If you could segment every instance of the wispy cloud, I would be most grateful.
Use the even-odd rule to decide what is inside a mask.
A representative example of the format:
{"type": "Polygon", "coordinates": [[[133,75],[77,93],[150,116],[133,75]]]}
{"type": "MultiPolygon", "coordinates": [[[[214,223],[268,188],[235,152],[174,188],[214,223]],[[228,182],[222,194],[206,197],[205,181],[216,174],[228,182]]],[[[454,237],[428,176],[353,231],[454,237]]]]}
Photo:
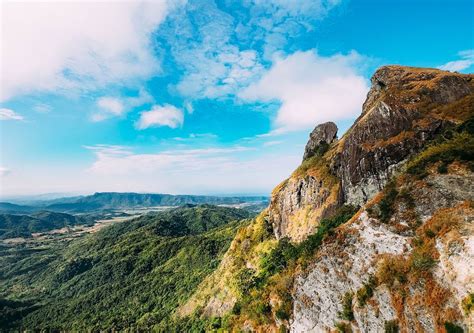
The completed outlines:
{"type": "Polygon", "coordinates": [[[284,142],[282,141],[275,140],[273,141],[268,141],[263,143],[264,148],[265,147],[268,147],[282,144],[284,142]]]}
{"type": "Polygon", "coordinates": [[[257,83],[251,85],[240,94],[241,98],[251,101],[262,101],[266,102],[277,101],[281,103],[275,122],[276,129],[265,136],[272,136],[290,130],[308,129],[318,123],[330,120],[334,121],[351,118],[360,113],[360,109],[368,90],[368,85],[365,79],[358,71],[359,66],[364,58],[354,51],[346,55],[338,54],[327,57],[319,56],[315,50],[310,50],[305,52],[296,52],[289,56],[278,59],[274,64],[262,77],[257,83]]]}
{"type": "Polygon", "coordinates": [[[449,62],[443,65],[438,67],[439,69],[451,71],[461,71],[470,68],[473,64],[474,66],[474,51],[472,48],[471,50],[467,50],[459,52],[458,55],[460,59],[452,61],[449,62]]]}
{"type": "Polygon", "coordinates": [[[148,111],[141,112],[139,120],[137,121],[135,125],[137,129],[141,130],[152,127],[159,127],[166,126],[172,128],[176,128],[183,125],[184,120],[184,116],[183,111],[169,104],[161,105],[155,105],[148,111]]]}
{"type": "Polygon", "coordinates": [[[100,111],[92,115],[92,121],[101,121],[111,117],[117,116],[121,116],[124,112],[125,108],[121,100],[117,98],[109,97],[103,97],[97,100],[97,104],[100,109],[100,111]]]}
{"type": "Polygon", "coordinates": [[[146,191],[180,193],[213,193],[224,192],[228,193],[256,191],[262,192],[269,191],[276,183],[275,179],[280,179],[285,176],[299,163],[300,157],[292,154],[269,154],[263,153],[247,155],[255,148],[241,146],[221,147],[216,146],[197,149],[174,149],[156,153],[136,154],[127,147],[100,145],[87,148],[94,152],[96,159],[92,165],[87,169],[85,176],[89,179],[98,179],[97,188],[112,190],[119,184],[135,191],[139,190],[146,191]]]}
{"type": "Polygon", "coordinates": [[[97,158],[96,162],[88,169],[91,172],[110,174],[126,174],[134,172],[144,172],[157,171],[166,169],[169,172],[177,172],[179,173],[191,170],[201,170],[213,168],[218,164],[222,166],[225,163],[230,162],[228,155],[248,151],[252,149],[240,146],[228,147],[212,147],[197,149],[177,149],[169,150],[158,153],[140,154],[135,154],[129,147],[110,145],[97,145],[95,146],[83,146],[94,152],[97,158]]]}
{"type": "Polygon", "coordinates": [[[98,99],[96,103],[99,109],[91,115],[91,120],[95,122],[102,121],[110,118],[117,117],[121,117],[134,108],[142,105],[148,103],[152,103],[154,100],[152,96],[145,90],[141,89],[138,95],[134,97],[117,97],[105,96],[98,99]]]}
{"type": "Polygon", "coordinates": [[[24,120],[24,117],[21,115],[10,109],[6,108],[0,108],[0,120],[24,120]]]}
{"type": "Polygon", "coordinates": [[[40,104],[35,105],[33,109],[37,112],[39,113],[43,113],[43,114],[51,112],[52,109],[51,106],[43,103],[38,103],[40,104]]]}
{"type": "Polygon", "coordinates": [[[0,101],[22,94],[38,91],[63,91],[73,89],[87,90],[113,83],[122,83],[139,78],[145,78],[160,70],[160,66],[152,51],[150,35],[163,20],[169,10],[168,1],[82,2],[57,1],[53,2],[11,2],[2,3],[2,48],[0,101]]]}
{"type": "Polygon", "coordinates": [[[163,45],[171,45],[171,54],[178,67],[183,69],[184,74],[181,79],[173,88],[182,95],[191,99],[214,98],[224,98],[232,96],[259,78],[268,63],[272,61],[275,55],[281,53],[285,49],[287,41],[303,30],[312,30],[316,21],[324,17],[333,8],[338,5],[339,1],[328,0],[270,1],[253,0],[242,2],[244,8],[236,15],[232,5],[224,3],[218,6],[211,1],[193,1],[172,14],[166,24],[160,27],[159,34],[164,41],[163,45]]]}

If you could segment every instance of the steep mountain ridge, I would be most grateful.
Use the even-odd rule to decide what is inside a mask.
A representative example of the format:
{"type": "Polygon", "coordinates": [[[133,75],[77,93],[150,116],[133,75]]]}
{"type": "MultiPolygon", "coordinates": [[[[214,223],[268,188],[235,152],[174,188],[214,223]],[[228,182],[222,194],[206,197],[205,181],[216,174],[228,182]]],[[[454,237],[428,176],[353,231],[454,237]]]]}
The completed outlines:
{"type": "Polygon", "coordinates": [[[197,319],[220,317],[227,328],[237,327],[246,331],[276,331],[286,328],[296,332],[319,332],[332,330],[369,332],[394,331],[444,331],[446,327],[466,329],[473,326],[473,273],[474,257],[473,244],[474,156],[474,76],[437,70],[397,66],[385,66],[376,71],[361,115],[341,139],[318,125],[313,133],[329,133],[327,141],[311,134],[301,167],[273,190],[270,206],[253,223],[240,229],[217,270],[203,281],[199,289],[177,313],[180,318],[190,316],[197,319]],[[349,222],[338,226],[347,220],[341,209],[351,210],[351,206],[362,206],[349,222]]]}
{"type": "MultiPolygon", "coordinates": [[[[371,80],[372,86],[363,107],[362,114],[339,141],[333,141],[330,147],[314,140],[311,135],[307,146],[320,147],[320,153],[308,159],[306,151],[304,162],[292,176],[274,190],[269,210],[269,216],[277,238],[288,237],[296,241],[301,241],[308,235],[314,232],[318,220],[331,214],[338,207],[344,203],[361,206],[381,190],[389,179],[412,156],[420,151],[427,143],[446,129],[467,120],[474,107],[474,76],[447,72],[439,70],[396,66],[385,66],[376,71],[371,80]]],[[[327,124],[316,126],[315,132],[327,124]]]]}

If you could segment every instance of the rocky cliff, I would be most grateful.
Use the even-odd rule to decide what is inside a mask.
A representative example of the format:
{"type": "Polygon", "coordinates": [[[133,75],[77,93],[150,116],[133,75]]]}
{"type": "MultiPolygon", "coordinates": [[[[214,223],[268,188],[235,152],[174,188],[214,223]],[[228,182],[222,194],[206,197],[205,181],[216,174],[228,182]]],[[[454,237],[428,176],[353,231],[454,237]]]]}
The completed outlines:
{"type": "Polygon", "coordinates": [[[436,70],[396,66],[386,66],[377,70],[361,114],[352,127],[338,140],[336,124],[328,123],[317,126],[310,136],[301,166],[286,180],[275,188],[268,210],[239,231],[223,261],[216,271],[204,281],[199,290],[179,311],[180,316],[193,315],[224,318],[228,328],[238,328],[245,331],[275,331],[288,329],[294,332],[354,331],[367,332],[438,332],[468,330],[474,326],[474,144],[474,76],[436,70]]]}

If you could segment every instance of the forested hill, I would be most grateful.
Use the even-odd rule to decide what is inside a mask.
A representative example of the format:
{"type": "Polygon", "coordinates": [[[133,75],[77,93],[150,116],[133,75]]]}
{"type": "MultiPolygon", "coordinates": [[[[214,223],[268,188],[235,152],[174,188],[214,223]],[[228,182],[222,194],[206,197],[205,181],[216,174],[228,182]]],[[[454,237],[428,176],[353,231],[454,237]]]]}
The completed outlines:
{"type": "Polygon", "coordinates": [[[188,298],[202,279],[216,268],[238,229],[251,214],[244,210],[206,205],[190,206],[144,216],[126,223],[117,224],[75,242],[65,248],[51,248],[31,253],[22,253],[19,248],[16,252],[3,250],[0,256],[0,322],[0,328],[18,328],[74,330],[119,329],[130,327],[151,328],[158,325],[165,326],[174,310],[188,298]]]}
{"type": "Polygon", "coordinates": [[[35,233],[49,231],[55,229],[59,229],[68,226],[93,224],[94,221],[92,217],[82,216],[74,216],[69,214],[46,211],[41,211],[28,215],[0,214],[0,239],[20,237],[31,237],[32,233],[35,233]]]}

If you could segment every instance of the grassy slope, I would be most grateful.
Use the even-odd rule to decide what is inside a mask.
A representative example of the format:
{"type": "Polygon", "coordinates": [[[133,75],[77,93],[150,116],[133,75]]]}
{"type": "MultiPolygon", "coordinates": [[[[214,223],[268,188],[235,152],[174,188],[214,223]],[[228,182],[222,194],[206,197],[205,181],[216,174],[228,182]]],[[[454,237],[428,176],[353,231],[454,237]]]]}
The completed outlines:
{"type": "MultiPolygon", "coordinates": [[[[14,308],[28,308],[33,311],[14,324],[29,328],[82,329],[104,329],[132,327],[150,328],[169,317],[173,310],[190,295],[203,278],[215,269],[234,236],[242,218],[248,217],[248,213],[241,210],[208,206],[182,208],[137,219],[129,223],[118,224],[73,243],[64,249],[60,247],[40,250],[28,253],[15,253],[2,257],[0,268],[0,298],[4,299],[0,304],[0,312],[14,314],[14,308]],[[12,301],[29,303],[6,303],[6,298],[12,301]]],[[[7,322],[0,322],[6,328],[7,322]]]]}

